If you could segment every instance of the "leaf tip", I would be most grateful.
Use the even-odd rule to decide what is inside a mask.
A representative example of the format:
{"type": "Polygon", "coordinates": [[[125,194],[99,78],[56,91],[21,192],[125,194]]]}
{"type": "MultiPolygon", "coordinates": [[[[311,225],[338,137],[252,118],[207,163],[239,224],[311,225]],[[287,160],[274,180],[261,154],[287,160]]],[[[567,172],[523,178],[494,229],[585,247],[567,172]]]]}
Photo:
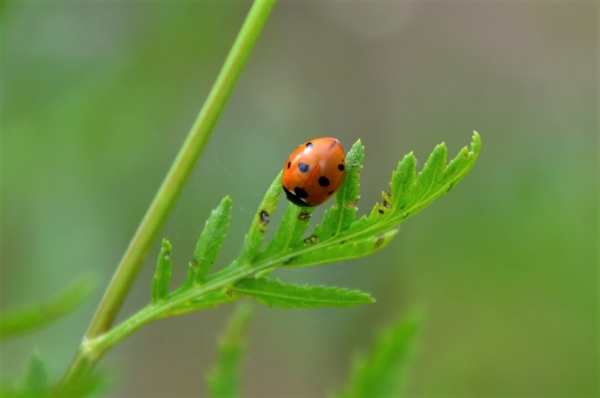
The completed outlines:
{"type": "Polygon", "coordinates": [[[228,211],[231,209],[232,204],[231,199],[229,195],[226,195],[222,200],[219,206],[220,207],[225,210],[228,211]]]}
{"type": "Polygon", "coordinates": [[[346,155],[347,159],[351,162],[359,162],[361,167],[364,159],[364,147],[362,143],[361,139],[358,139],[352,146],[350,150],[346,155]]]}
{"type": "Polygon", "coordinates": [[[413,151],[410,152],[404,156],[400,163],[406,163],[410,162],[411,163],[415,163],[416,161],[416,159],[413,151]]]}
{"type": "Polygon", "coordinates": [[[447,151],[447,147],[445,143],[446,142],[443,142],[439,144],[434,148],[434,153],[446,153],[447,151]]]}
{"type": "Polygon", "coordinates": [[[478,132],[474,130],[473,133],[471,147],[471,151],[476,154],[478,154],[481,148],[481,138],[478,132]]]}

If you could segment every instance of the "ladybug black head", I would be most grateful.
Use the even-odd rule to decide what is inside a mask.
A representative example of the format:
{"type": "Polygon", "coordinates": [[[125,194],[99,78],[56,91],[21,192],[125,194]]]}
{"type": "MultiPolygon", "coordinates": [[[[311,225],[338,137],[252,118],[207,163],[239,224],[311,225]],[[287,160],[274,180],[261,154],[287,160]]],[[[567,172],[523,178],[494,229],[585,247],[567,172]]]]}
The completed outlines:
{"type": "Polygon", "coordinates": [[[288,200],[294,204],[301,207],[314,207],[300,199],[300,197],[295,194],[284,187],[283,188],[283,189],[285,193],[288,200]]]}

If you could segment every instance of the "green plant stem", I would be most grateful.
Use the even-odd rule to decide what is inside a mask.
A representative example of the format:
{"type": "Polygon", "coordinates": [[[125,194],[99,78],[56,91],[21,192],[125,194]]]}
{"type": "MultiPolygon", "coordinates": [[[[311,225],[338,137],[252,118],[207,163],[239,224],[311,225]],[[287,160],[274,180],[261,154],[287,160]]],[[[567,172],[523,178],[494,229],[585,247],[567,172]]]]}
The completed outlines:
{"type": "Polygon", "coordinates": [[[244,266],[240,267],[233,264],[210,277],[205,284],[181,291],[176,291],[166,297],[162,303],[150,304],[106,333],[96,338],[85,341],[80,348],[82,354],[79,359],[84,363],[88,362],[105,354],[108,350],[151,321],[158,318],[176,308],[192,300],[214,291],[225,288],[244,278],[254,275],[259,272],[273,268],[284,263],[292,257],[318,249],[320,245],[313,245],[300,250],[264,260],[248,267],[244,266]]]}
{"type": "Polygon", "coordinates": [[[77,352],[63,380],[63,385],[81,373],[83,369],[91,368],[99,358],[94,357],[90,366],[86,365],[90,358],[84,355],[86,342],[103,334],[109,329],[129,290],[142,264],[145,257],[171,209],[180,193],[198,158],[202,152],[239,76],[276,0],[255,0],[211,91],[176,158],[127,249],[102,299],[87,331],[81,347],[77,352]]]}

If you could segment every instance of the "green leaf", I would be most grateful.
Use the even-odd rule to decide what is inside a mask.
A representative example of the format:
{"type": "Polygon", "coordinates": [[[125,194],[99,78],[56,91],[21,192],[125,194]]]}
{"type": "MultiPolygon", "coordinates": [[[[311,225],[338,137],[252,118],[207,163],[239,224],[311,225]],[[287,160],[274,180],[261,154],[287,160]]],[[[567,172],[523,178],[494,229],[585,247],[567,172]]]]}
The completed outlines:
{"type": "Polygon", "coordinates": [[[21,384],[21,391],[34,395],[38,395],[47,393],[50,387],[49,384],[47,371],[44,363],[35,353],[29,359],[21,384]]]}
{"type": "Polygon", "coordinates": [[[231,210],[231,200],[227,195],[215,210],[212,211],[198,240],[189,269],[186,285],[194,283],[199,284],[204,283],[219,251],[228,229],[231,210]]]}
{"type": "Polygon", "coordinates": [[[365,223],[357,224],[355,228],[365,228],[369,231],[380,226],[385,227],[391,225],[397,225],[427,206],[437,198],[444,195],[468,173],[477,160],[481,146],[480,136],[474,131],[471,152],[467,147],[463,148],[455,158],[446,166],[447,149],[445,145],[441,144],[436,147],[425,164],[422,171],[416,176],[415,158],[412,153],[405,156],[393,174],[389,192],[382,195],[383,199],[382,203],[375,206],[365,223]]]}
{"type": "Polygon", "coordinates": [[[284,262],[284,265],[303,266],[355,258],[367,255],[388,244],[390,239],[395,235],[397,226],[441,196],[445,194],[466,175],[476,162],[481,146],[480,136],[474,131],[471,152],[465,147],[446,167],[446,148],[444,144],[438,145],[427,161],[421,173],[416,174],[416,163],[413,153],[406,155],[392,175],[389,191],[382,194],[382,203],[377,203],[368,217],[363,217],[351,224],[349,228],[333,237],[329,237],[324,241],[320,241],[317,235],[306,243],[314,245],[307,250],[298,250],[299,254],[284,262]],[[368,245],[383,237],[382,245],[368,245]]]}
{"type": "Polygon", "coordinates": [[[295,301],[286,296],[277,298],[267,296],[274,293],[269,289],[241,292],[250,277],[262,281],[264,276],[277,267],[300,267],[352,259],[370,254],[387,246],[398,232],[398,225],[450,190],[469,172],[477,160],[481,147],[480,136],[474,132],[471,150],[463,148],[456,157],[446,166],[446,147],[442,144],[436,147],[421,172],[417,174],[415,158],[412,153],[405,156],[393,173],[388,192],[382,194],[382,203],[376,205],[369,215],[350,223],[355,216],[355,202],[358,198],[358,173],[362,167],[363,149],[359,141],[355,144],[348,155],[348,173],[337,196],[335,206],[328,211],[322,223],[310,237],[303,239],[311,211],[290,205],[272,242],[265,250],[259,252],[269,220],[274,211],[281,192],[281,172],[276,178],[262,201],[239,255],[229,266],[207,276],[203,284],[185,285],[172,293],[158,305],[147,307],[98,338],[86,342],[87,349],[99,351],[108,349],[141,326],[157,318],[184,313],[233,301],[243,295],[254,295],[256,299],[270,305],[292,306],[297,309],[300,305],[317,306],[313,303],[304,305],[299,298],[295,301]]]}
{"type": "Polygon", "coordinates": [[[234,262],[233,267],[248,266],[252,260],[256,257],[264,238],[271,216],[275,210],[282,190],[281,185],[282,172],[280,172],[267,191],[262,201],[254,218],[249,231],[245,238],[242,250],[234,262]]]}
{"type": "Polygon", "coordinates": [[[316,227],[313,236],[317,237],[320,241],[324,241],[344,231],[350,227],[355,218],[357,209],[356,203],[360,198],[359,194],[360,184],[360,172],[362,171],[364,158],[364,147],[359,139],[352,147],[347,156],[346,167],[346,173],[342,184],[335,197],[335,204],[328,210],[325,213],[322,223],[316,227]]]}
{"type": "Polygon", "coordinates": [[[81,398],[106,396],[110,385],[104,374],[98,372],[83,374],[75,378],[65,385],[58,387],[52,385],[49,381],[47,369],[43,361],[34,353],[28,361],[26,368],[21,381],[15,386],[10,386],[0,382],[0,397],[23,398],[75,397],[81,398]]]}
{"type": "Polygon", "coordinates": [[[152,283],[152,303],[155,303],[165,298],[168,292],[172,266],[171,253],[171,245],[169,241],[163,238],[161,250],[158,257],[156,269],[152,283]]]}
{"type": "Polygon", "coordinates": [[[309,225],[309,222],[314,209],[310,207],[300,207],[290,203],[287,208],[284,216],[278,230],[268,246],[259,256],[258,258],[266,257],[287,252],[298,247],[302,247],[302,239],[309,225]]]}
{"type": "Polygon", "coordinates": [[[25,333],[46,325],[58,318],[70,312],[88,298],[93,290],[93,285],[89,277],[76,281],[52,298],[44,302],[28,306],[23,308],[10,311],[0,315],[0,340],[20,334],[25,333]]]}
{"type": "Polygon", "coordinates": [[[355,360],[351,378],[345,390],[339,397],[348,398],[361,398],[365,397],[380,398],[402,397],[407,387],[409,374],[417,346],[419,333],[421,325],[421,316],[414,314],[401,320],[380,335],[374,347],[369,355],[365,357],[359,357],[355,360]]]}
{"type": "Polygon", "coordinates": [[[348,241],[343,241],[334,245],[326,245],[320,246],[316,249],[300,255],[293,257],[282,265],[289,266],[298,267],[316,265],[347,260],[364,256],[371,254],[387,246],[400,230],[392,229],[373,237],[367,235],[359,238],[348,241]]]}
{"type": "Polygon", "coordinates": [[[240,372],[240,363],[245,350],[245,337],[248,324],[252,314],[251,307],[244,305],[237,307],[231,319],[223,336],[221,337],[219,345],[219,353],[217,362],[206,378],[210,395],[213,398],[234,398],[239,396],[240,372]]]}
{"type": "Polygon", "coordinates": [[[256,300],[261,303],[270,307],[291,308],[347,307],[375,302],[369,294],[361,292],[357,290],[349,290],[342,288],[318,286],[309,286],[287,285],[275,280],[263,278],[250,278],[239,281],[230,289],[256,300]]]}

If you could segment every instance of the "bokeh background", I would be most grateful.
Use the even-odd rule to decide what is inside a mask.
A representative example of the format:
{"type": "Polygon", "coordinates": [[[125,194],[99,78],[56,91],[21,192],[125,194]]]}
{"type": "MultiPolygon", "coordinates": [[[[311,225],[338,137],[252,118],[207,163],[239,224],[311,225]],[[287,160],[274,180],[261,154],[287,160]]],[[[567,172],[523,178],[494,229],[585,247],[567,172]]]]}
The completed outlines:
{"type": "MultiPolygon", "coordinates": [[[[368,347],[377,331],[413,307],[426,310],[427,319],[409,397],[590,397],[599,394],[598,265],[598,2],[560,1],[461,2],[281,1],[276,6],[203,155],[160,236],[170,238],[174,246],[175,282],[181,281],[197,237],[209,213],[224,195],[231,195],[234,205],[231,229],[216,266],[222,266],[235,256],[257,205],[288,154],[301,142],[320,136],[337,136],[348,150],[359,137],[367,148],[358,213],[367,212],[386,188],[393,168],[404,154],[413,150],[422,165],[435,145],[445,140],[452,156],[471,139],[472,129],[481,133],[484,148],[474,170],[452,192],[403,225],[401,233],[390,247],[368,258],[326,266],[277,273],[283,281],[344,286],[370,291],[378,300],[374,305],[351,309],[288,310],[257,308],[249,339],[249,355],[244,364],[244,393],[252,397],[320,397],[345,380],[353,352],[368,347]]],[[[251,3],[247,1],[107,2],[61,1],[8,1],[2,13],[1,230],[1,305],[6,308],[48,297],[83,273],[92,273],[104,288],[201,106],[251,3]]],[[[216,339],[233,307],[225,307],[153,323],[109,353],[100,366],[119,380],[114,397],[205,396],[203,375],[213,363],[216,339]]],[[[41,331],[2,344],[0,372],[17,379],[30,352],[35,349],[52,364],[52,376],[59,377],[74,352],[101,295],[100,287],[92,299],[72,314],[41,331]]],[[[147,303],[158,239],[118,319],[122,319],[147,303]]]]}

